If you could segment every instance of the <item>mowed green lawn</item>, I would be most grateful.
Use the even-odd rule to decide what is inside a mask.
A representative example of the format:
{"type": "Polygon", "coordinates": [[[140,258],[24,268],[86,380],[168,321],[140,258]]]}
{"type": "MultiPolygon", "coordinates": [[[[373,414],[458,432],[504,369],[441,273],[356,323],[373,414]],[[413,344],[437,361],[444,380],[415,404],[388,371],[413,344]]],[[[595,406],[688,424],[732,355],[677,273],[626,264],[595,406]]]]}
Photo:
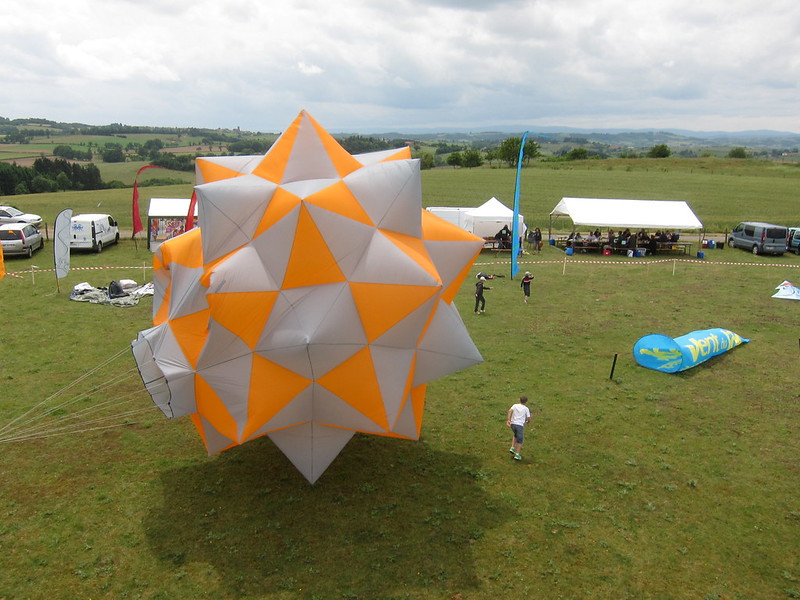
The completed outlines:
{"type": "MultiPolygon", "coordinates": [[[[266,437],[209,458],[188,419],[167,421],[144,393],[127,346],[150,322],[151,299],[126,309],[71,302],[67,292],[80,281],[106,286],[111,279],[149,277],[150,256],[143,243],[124,242],[101,253],[73,255],[73,269],[57,292],[52,272],[29,273],[32,265],[52,269],[52,244],[31,259],[7,259],[8,276],[0,282],[0,304],[8,317],[0,335],[0,429],[39,402],[56,411],[42,422],[42,433],[74,422],[82,432],[0,445],[0,551],[0,598],[267,598],[271,599],[408,598],[424,599],[567,598],[790,598],[800,596],[800,457],[798,373],[800,303],[770,298],[783,279],[798,281],[798,256],[755,257],[741,250],[708,250],[704,261],[569,258],[553,247],[521,259],[534,274],[532,303],[523,305],[519,281],[508,277],[507,255],[483,252],[455,301],[485,362],[430,384],[420,442],[357,435],[312,487],[266,437]],[[639,336],[656,332],[674,336],[709,327],[729,328],[752,341],[689,371],[668,376],[636,366],[630,351],[639,336]],[[530,396],[534,417],[520,462],[511,460],[504,412],[521,393],[530,396]],[[480,270],[507,276],[493,280],[485,315],[472,314],[474,274],[480,270]]],[[[792,223],[799,218],[785,175],[608,169],[569,170],[529,169],[523,173],[523,209],[530,224],[546,225],[548,211],[565,195],[686,199],[716,232],[750,217],[792,223]],[[743,188],[760,191],[762,200],[750,203],[743,188]]],[[[478,205],[493,194],[508,204],[513,196],[513,172],[507,169],[445,170],[422,173],[425,205],[478,205]]],[[[129,211],[129,195],[106,192],[23,197],[24,208],[97,205],[129,211]]],[[[163,196],[180,196],[180,185],[163,196]]]]}

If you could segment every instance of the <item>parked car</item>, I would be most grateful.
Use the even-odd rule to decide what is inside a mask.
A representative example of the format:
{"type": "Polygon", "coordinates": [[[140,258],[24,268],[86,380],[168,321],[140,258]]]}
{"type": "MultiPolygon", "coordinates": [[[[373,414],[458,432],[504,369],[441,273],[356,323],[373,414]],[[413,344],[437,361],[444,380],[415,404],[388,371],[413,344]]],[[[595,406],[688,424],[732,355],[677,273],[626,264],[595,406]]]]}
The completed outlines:
{"type": "Polygon", "coordinates": [[[15,207],[6,205],[0,205],[0,224],[15,223],[29,223],[35,225],[37,228],[41,226],[42,222],[42,217],[38,215],[29,213],[25,213],[15,207]]]}
{"type": "Polygon", "coordinates": [[[120,238],[117,221],[109,214],[80,214],[71,218],[70,249],[82,249],[93,250],[98,253],[102,251],[104,247],[118,242],[120,238]]]}
{"type": "Polygon", "coordinates": [[[4,255],[10,255],[21,254],[31,258],[34,251],[44,248],[44,238],[42,234],[35,225],[27,223],[12,223],[0,225],[0,243],[2,243],[2,250],[4,255]]]}
{"type": "Polygon", "coordinates": [[[800,255],[800,227],[789,227],[789,239],[787,249],[788,250],[800,255]]]}
{"type": "Polygon", "coordinates": [[[739,248],[748,250],[755,254],[769,254],[782,255],[787,249],[789,231],[787,227],[763,222],[741,222],[729,234],[728,243],[731,248],[739,248]]]}

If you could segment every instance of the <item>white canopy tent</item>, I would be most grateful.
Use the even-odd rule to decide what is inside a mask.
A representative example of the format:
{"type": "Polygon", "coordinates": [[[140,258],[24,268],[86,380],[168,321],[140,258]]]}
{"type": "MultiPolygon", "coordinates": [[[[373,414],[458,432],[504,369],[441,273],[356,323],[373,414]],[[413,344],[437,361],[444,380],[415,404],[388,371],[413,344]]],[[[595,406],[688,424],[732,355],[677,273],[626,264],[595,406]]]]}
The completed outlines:
{"type": "MultiPolygon", "coordinates": [[[[494,197],[480,206],[470,210],[465,213],[467,230],[479,237],[492,237],[505,226],[512,230],[513,218],[513,210],[507,207],[494,197]]],[[[525,231],[523,215],[518,215],[518,230],[520,236],[525,231]]]]}
{"type": "Polygon", "coordinates": [[[585,198],[564,197],[550,213],[550,233],[552,238],[553,220],[562,217],[570,217],[575,227],[583,226],[611,228],[647,229],[645,230],[662,229],[683,231],[690,230],[703,230],[703,225],[685,201],[585,198]]]}

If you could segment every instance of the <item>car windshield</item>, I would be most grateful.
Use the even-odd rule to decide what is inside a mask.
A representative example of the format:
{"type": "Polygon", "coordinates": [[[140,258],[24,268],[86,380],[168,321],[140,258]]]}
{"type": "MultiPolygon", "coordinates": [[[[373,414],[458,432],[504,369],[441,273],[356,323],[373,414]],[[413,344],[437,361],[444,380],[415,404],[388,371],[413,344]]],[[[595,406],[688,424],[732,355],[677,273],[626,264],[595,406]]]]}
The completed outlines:
{"type": "Polygon", "coordinates": [[[9,206],[4,208],[6,212],[7,212],[9,216],[14,217],[20,216],[20,215],[24,214],[23,212],[13,207],[9,206]]]}
{"type": "Polygon", "coordinates": [[[21,239],[21,231],[17,230],[0,230],[0,240],[16,240],[21,239]]]}

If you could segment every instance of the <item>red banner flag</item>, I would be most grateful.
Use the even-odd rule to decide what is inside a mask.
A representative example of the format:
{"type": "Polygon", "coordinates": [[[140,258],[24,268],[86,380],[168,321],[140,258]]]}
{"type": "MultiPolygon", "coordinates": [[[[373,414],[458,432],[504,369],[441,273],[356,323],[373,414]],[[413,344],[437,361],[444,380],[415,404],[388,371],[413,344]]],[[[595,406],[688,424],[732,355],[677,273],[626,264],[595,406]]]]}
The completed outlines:
{"type": "Polygon", "coordinates": [[[191,198],[187,216],[186,221],[185,231],[193,230],[194,224],[194,214],[197,200],[196,196],[196,192],[194,189],[191,198]]]}
{"type": "Polygon", "coordinates": [[[143,227],[139,212],[139,206],[138,202],[139,198],[138,187],[138,177],[141,172],[147,169],[154,168],[166,168],[155,165],[146,165],[139,169],[136,174],[133,187],[132,210],[132,215],[133,231],[132,238],[137,233],[143,230],[143,227]]]}

